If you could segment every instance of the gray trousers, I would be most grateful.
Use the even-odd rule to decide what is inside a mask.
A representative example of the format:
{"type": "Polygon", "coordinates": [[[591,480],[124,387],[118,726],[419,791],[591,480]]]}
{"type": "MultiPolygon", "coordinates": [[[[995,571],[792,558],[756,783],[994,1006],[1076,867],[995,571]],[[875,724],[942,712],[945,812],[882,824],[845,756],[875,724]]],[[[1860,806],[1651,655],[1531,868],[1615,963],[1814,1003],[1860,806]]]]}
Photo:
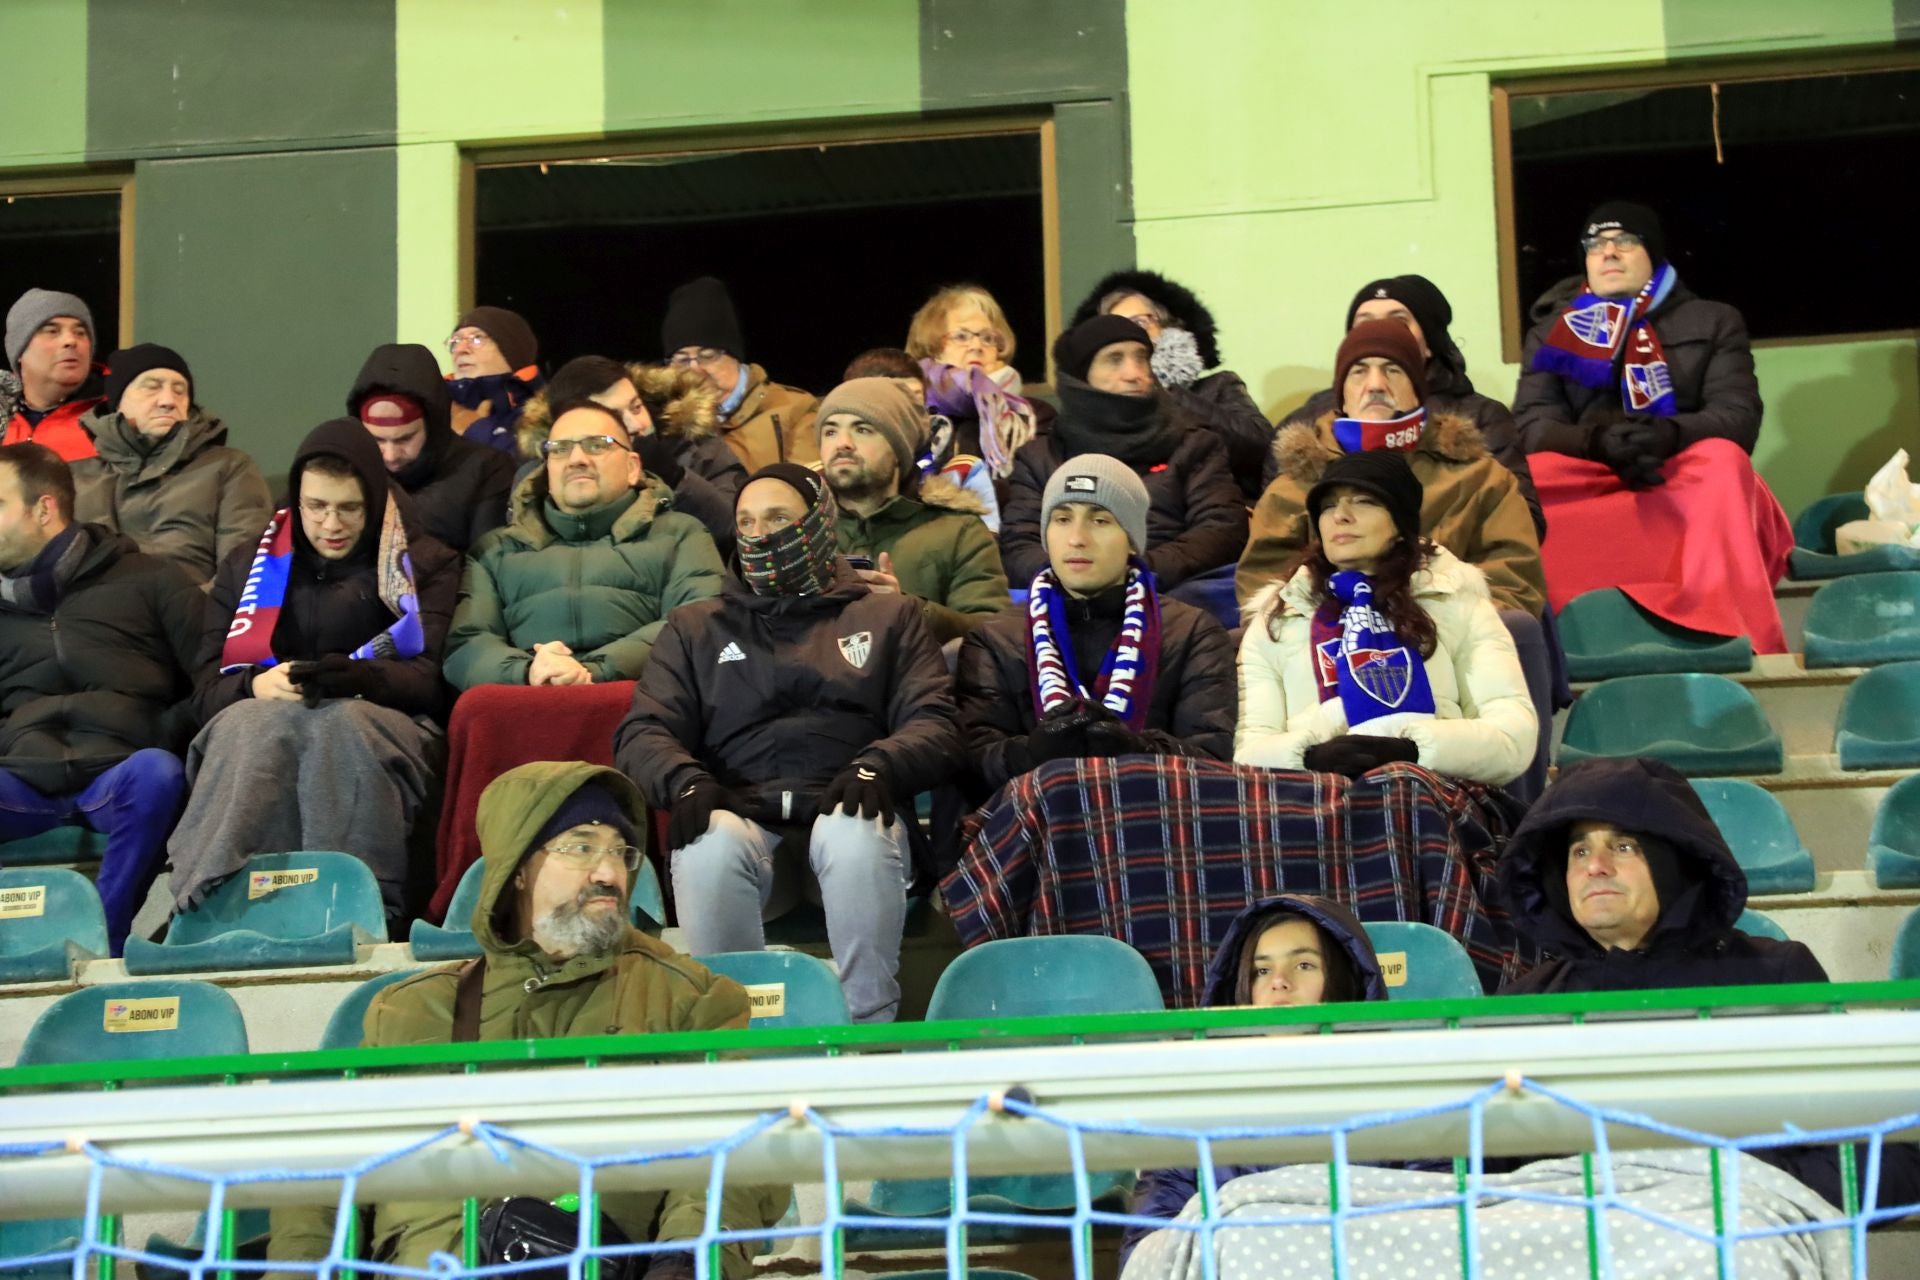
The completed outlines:
{"type": "MultiPolygon", "coordinates": [[[[825,915],[830,945],[853,1022],[889,1022],[897,1016],[900,992],[897,976],[910,870],[907,830],[898,818],[886,829],[875,819],[859,819],[837,811],[814,819],[807,856],[825,915]]],[[[692,955],[765,948],[764,920],[779,915],[796,903],[803,878],[793,858],[779,856],[780,837],[768,827],[725,810],[714,812],[707,833],[670,854],[678,919],[692,955]]]]}
{"type": "Polygon", "coordinates": [[[168,844],[171,890],[177,910],[197,902],[219,881],[242,869],[252,853],[321,850],[348,852],[368,863],[376,876],[389,917],[402,914],[407,876],[408,834],[444,754],[443,735],[431,723],[361,699],[332,699],[310,710],[301,702],[248,700],[233,704],[215,716],[190,744],[186,763],[191,798],[168,844]]]}

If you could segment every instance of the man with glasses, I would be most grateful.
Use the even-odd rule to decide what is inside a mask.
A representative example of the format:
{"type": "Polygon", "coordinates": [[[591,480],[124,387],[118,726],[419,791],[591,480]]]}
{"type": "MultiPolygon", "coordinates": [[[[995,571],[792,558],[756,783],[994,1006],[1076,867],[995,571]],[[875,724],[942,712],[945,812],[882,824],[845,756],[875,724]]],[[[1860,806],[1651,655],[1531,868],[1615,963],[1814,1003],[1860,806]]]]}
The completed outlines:
{"type": "MultiPolygon", "coordinates": [[[[744,988],[631,926],[629,899],[648,813],[632,783],[612,769],[576,762],[525,763],[494,780],[479,800],[478,822],[485,866],[479,898],[470,919],[448,923],[472,927],[482,958],[433,968],[379,991],[364,1017],[365,1046],[445,1045],[450,1042],[741,1029],[749,1024],[749,1004],[744,988]]],[[[601,1198],[602,1243],[695,1241],[705,1222],[705,1189],[608,1193],[601,1198]]],[[[383,1262],[426,1269],[435,1253],[461,1255],[463,1214],[460,1201],[376,1204],[371,1238],[383,1262]]],[[[329,1255],[335,1228],[331,1209],[274,1210],[269,1255],[275,1261],[312,1263],[329,1255]]],[[[785,1208],[789,1191],[729,1184],[719,1213],[723,1229],[748,1230],[770,1226],[785,1208]]],[[[641,1255],[631,1272],[645,1280],[689,1279],[694,1273],[691,1252],[641,1255]]],[[[723,1247],[719,1276],[751,1276],[753,1244],[723,1247]]],[[[482,1264],[509,1260],[484,1253],[482,1264]]]]}
{"type": "Polygon", "coordinates": [[[723,569],[712,537],[696,519],[671,510],[671,490],[645,472],[621,414],[590,399],[556,405],[547,437],[537,445],[546,465],[524,478],[515,496],[516,520],[481,539],[473,549],[448,645],[447,678],[460,691],[485,685],[566,686],[635,679],[641,672],[666,615],[680,605],[717,594],[723,569]]]}
{"type": "Polygon", "coordinates": [[[451,423],[454,433],[517,457],[518,451],[515,429],[524,403],[545,384],[538,367],[538,344],[532,329],[519,314],[500,307],[480,306],[460,316],[446,346],[453,369],[447,388],[452,404],[451,423]]]}
{"type": "Polygon", "coordinates": [[[172,897],[178,910],[194,905],[256,853],[324,849],[351,852],[373,868],[391,923],[407,919],[408,833],[440,767],[444,703],[440,658],[459,583],[459,557],[423,531],[404,493],[390,479],[375,441],[358,420],[340,417],[313,430],[296,453],[288,483],[291,500],[250,544],[235,548],[218,569],[210,592],[193,706],[202,727],[186,754],[191,798],[168,846],[172,897]]]}
{"type": "Polygon", "coordinates": [[[1513,408],[1549,528],[1543,551],[1550,602],[1556,610],[1587,591],[1617,587],[1649,613],[1681,627],[1714,636],[1750,636],[1757,653],[1785,652],[1784,632],[1771,589],[1784,572],[1793,539],[1787,517],[1750,463],[1763,412],[1748,332],[1738,309],[1696,296],[1676,274],[1657,214],[1642,205],[1616,199],[1591,212],[1581,234],[1583,273],[1562,281],[1537,301],[1513,408]]]}
{"type": "Polygon", "coordinates": [[[665,363],[672,368],[697,370],[706,376],[720,394],[720,434],[750,473],[772,463],[788,461],[811,465],[820,459],[813,426],[819,399],[806,391],[770,381],[761,365],[745,363],[745,349],[738,318],[724,283],[705,275],[679,287],[670,296],[660,332],[665,363]]]}

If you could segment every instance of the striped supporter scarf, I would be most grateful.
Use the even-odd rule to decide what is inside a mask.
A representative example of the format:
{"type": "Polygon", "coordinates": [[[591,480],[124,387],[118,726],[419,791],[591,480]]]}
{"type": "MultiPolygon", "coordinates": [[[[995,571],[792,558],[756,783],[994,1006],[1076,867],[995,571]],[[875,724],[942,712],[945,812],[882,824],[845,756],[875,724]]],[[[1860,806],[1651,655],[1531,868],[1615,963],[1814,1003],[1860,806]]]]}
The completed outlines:
{"type": "Polygon", "coordinates": [[[1160,612],[1152,572],[1136,558],[1129,567],[1121,626],[1090,691],[1079,675],[1065,615],[1065,594],[1049,567],[1034,578],[1028,598],[1028,629],[1035,713],[1042,718],[1080,698],[1098,700],[1137,733],[1143,730],[1156,679],[1160,645],[1160,612]]]}
{"type": "Polygon", "coordinates": [[[1561,375],[1590,388],[1605,388],[1613,382],[1617,365],[1623,405],[1630,414],[1670,418],[1678,409],[1663,345],[1646,315],[1666,297],[1676,279],[1671,263],[1661,263],[1646,284],[1632,300],[1607,299],[1583,290],[1561,313],[1531,362],[1531,369],[1561,375]]]}

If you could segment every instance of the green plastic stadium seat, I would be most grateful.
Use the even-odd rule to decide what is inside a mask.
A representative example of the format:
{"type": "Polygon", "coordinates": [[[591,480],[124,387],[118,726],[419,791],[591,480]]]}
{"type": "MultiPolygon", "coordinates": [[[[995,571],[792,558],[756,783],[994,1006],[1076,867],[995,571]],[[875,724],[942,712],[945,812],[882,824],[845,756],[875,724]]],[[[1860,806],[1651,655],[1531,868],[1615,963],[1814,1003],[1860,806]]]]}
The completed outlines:
{"type": "MultiPolygon", "coordinates": [[[[1000,1019],[1025,1016],[1160,1011],[1165,1001],[1147,960],[1126,943],[1104,936],[1070,935],[997,940],[963,951],[942,973],[929,1002],[927,1021],[1000,1019]]],[[[968,1180],[968,1207],[986,1213],[1070,1213],[1076,1204],[1074,1180],[1070,1175],[985,1176],[968,1180]]],[[[944,1217],[952,1207],[952,1186],[948,1179],[877,1180],[870,1202],[849,1201],[847,1214],[882,1217],[944,1217]]],[[[938,1232],[849,1228],[848,1248],[876,1250],[935,1247],[943,1236],[938,1232]]],[[[1121,1209],[1135,1181],[1135,1173],[1088,1171],[1089,1195],[1096,1207],[1121,1209]]],[[[982,1225],[969,1227],[968,1240],[977,1244],[1036,1238],[1036,1229],[982,1225]]]]}
{"type": "Polygon", "coordinates": [[[386,941],[385,915],[379,888],[368,865],[348,854],[321,850],[253,855],[245,869],[215,887],[198,906],[173,917],[164,944],[130,937],[124,956],[128,973],[146,975],[214,970],[295,967],[352,963],[357,944],[386,941]]]}
{"type": "Polygon", "coordinates": [[[713,972],[733,979],[748,989],[758,1008],[777,1008],[779,1012],[757,1013],[749,1020],[752,1028],[845,1026],[851,1021],[839,978],[828,964],[807,954],[790,951],[746,951],[706,955],[695,958],[713,972]]]}
{"type": "Polygon", "coordinates": [[[333,1011],[317,1046],[321,1050],[359,1048],[362,1042],[365,1015],[375,995],[386,987],[426,970],[422,969],[406,969],[383,974],[359,983],[333,1011]]]}
{"type": "Polygon", "coordinates": [[[227,992],[211,984],[189,980],[158,980],[106,984],[85,988],[60,998],[40,1014],[26,1035],[16,1065],[27,1066],[129,1060],[158,1060],[207,1055],[244,1055],[249,1049],[241,1010],[227,992]]]}
{"type": "Polygon", "coordinates": [[[0,984],[70,979],[85,961],[109,954],[102,904],[92,883],[79,873],[67,869],[26,867],[0,870],[0,984]]]}
{"type": "MultiPolygon", "coordinates": [[[[478,957],[482,952],[469,927],[473,910],[479,899],[485,863],[477,860],[463,873],[447,909],[444,928],[416,918],[410,926],[409,943],[415,959],[437,962],[478,957]]],[[[643,859],[635,877],[630,905],[635,926],[655,937],[662,931],[665,914],[664,902],[658,877],[650,861],[643,859]]]]}
{"type": "Polygon", "coordinates": [[[1835,530],[1841,525],[1871,515],[1862,494],[1858,492],[1825,496],[1807,507],[1794,521],[1795,546],[1790,557],[1789,575],[1796,580],[1818,580],[1860,573],[1920,569],[1920,550],[1887,545],[1843,556],[1835,553],[1835,530]]]}
{"type": "Polygon", "coordinates": [[[1904,778],[1890,789],[1877,811],[1870,835],[1868,861],[1877,886],[1883,889],[1920,888],[1920,773],[1904,778]]]}
{"type": "Polygon", "coordinates": [[[1379,957],[1392,1000],[1456,999],[1483,996],[1485,992],[1473,963],[1458,940],[1441,929],[1423,923],[1395,921],[1391,922],[1365,922],[1363,926],[1379,957]]]}
{"type": "Polygon", "coordinates": [[[1750,893],[1758,895],[1812,891],[1815,886],[1815,865],[1811,853],[1805,848],[1784,806],[1772,793],[1751,782],[1738,779],[1694,779],[1691,784],[1726,839],[1747,878],[1750,893]]]}
{"type": "Polygon", "coordinates": [[[1571,680],[1592,681],[1627,675],[1692,672],[1738,673],[1750,669],[1754,652],[1749,637],[1723,637],[1682,628],[1649,614],[1616,588],[1585,592],[1568,603],[1556,618],[1571,680]]]}
{"type": "Polygon", "coordinates": [[[1920,659],[1920,574],[1907,571],[1863,574],[1830,582],[1820,588],[1810,602],[1803,629],[1806,667],[1868,666],[1891,662],[1920,659]]]}
{"type": "Polygon", "coordinates": [[[1837,722],[1835,745],[1841,769],[1920,769],[1920,662],[1900,662],[1877,667],[1858,676],[1848,688],[1837,722]]]}
{"type": "Polygon", "coordinates": [[[1569,713],[1558,761],[1561,766],[1596,757],[1653,756],[1690,776],[1775,773],[1784,767],[1784,746],[1751,692],[1723,675],[1697,673],[1632,676],[1606,681],[1581,694],[1569,713]]]}
{"type": "Polygon", "coordinates": [[[1920,908],[1916,908],[1903,922],[1895,936],[1890,967],[1890,978],[1896,980],[1920,978],[1920,908]]]}
{"type": "Polygon", "coordinates": [[[1766,915],[1751,909],[1745,909],[1734,923],[1736,929],[1751,936],[1779,941],[1790,941],[1789,936],[1779,924],[1766,915]]]}
{"type": "Polygon", "coordinates": [[[15,867],[97,861],[104,846],[104,838],[83,825],[68,824],[55,827],[36,835],[0,844],[0,866],[15,867]]]}

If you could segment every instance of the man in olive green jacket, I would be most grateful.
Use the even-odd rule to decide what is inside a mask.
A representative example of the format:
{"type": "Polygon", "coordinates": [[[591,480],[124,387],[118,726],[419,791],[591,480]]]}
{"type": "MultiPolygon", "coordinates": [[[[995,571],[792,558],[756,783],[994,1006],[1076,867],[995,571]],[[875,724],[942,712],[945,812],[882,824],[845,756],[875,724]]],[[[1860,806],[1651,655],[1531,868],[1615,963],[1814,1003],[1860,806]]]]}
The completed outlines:
{"type": "MultiPolygon", "coordinates": [[[[476,962],[479,993],[475,1038],[481,1041],[745,1028],[750,1014],[744,988],[631,926],[628,900],[648,812],[634,784],[616,770],[575,762],[539,762],[518,767],[498,777],[481,797],[477,818],[484,863],[481,892],[470,922],[484,959],[439,966],[379,991],[365,1014],[364,1046],[442,1045],[453,1042],[463,973],[476,962]]],[[[462,1204],[456,1197],[443,1202],[395,1202],[376,1205],[367,1250],[373,1258],[404,1267],[425,1268],[432,1252],[461,1253],[462,1204]]],[[[614,1192],[601,1197],[602,1211],[634,1242],[697,1240],[705,1218],[703,1192],[614,1192]]],[[[333,1212],[323,1209],[274,1210],[269,1255],[276,1260],[318,1261],[332,1248],[333,1212]]],[[[786,1207],[787,1188],[737,1187],[726,1192],[721,1217],[724,1228],[749,1231],[771,1225],[786,1207]]],[[[693,1274],[688,1254],[650,1255],[642,1264],[647,1279],[693,1274]]],[[[728,1280],[752,1274],[752,1246],[732,1245],[722,1251],[728,1280]]]]}
{"type": "Polygon", "coordinates": [[[946,646],[1009,607],[1008,583],[995,537],[981,518],[981,501],[942,475],[922,476],[918,463],[930,444],[926,410],[895,378],[869,377],[846,381],[823,399],[815,423],[823,476],[837,504],[836,537],[843,554],[866,557],[873,563],[857,572],[874,592],[900,592],[919,599],[936,642],[946,646]]]}
{"type": "Polygon", "coordinates": [[[712,537],[699,521],[671,510],[672,492],[656,478],[646,475],[621,415],[588,399],[556,406],[547,438],[540,442],[546,466],[524,479],[514,494],[512,522],[480,539],[471,552],[443,663],[447,680],[462,692],[483,685],[570,685],[637,679],[667,614],[679,605],[717,595],[724,570],[712,537]]]}

